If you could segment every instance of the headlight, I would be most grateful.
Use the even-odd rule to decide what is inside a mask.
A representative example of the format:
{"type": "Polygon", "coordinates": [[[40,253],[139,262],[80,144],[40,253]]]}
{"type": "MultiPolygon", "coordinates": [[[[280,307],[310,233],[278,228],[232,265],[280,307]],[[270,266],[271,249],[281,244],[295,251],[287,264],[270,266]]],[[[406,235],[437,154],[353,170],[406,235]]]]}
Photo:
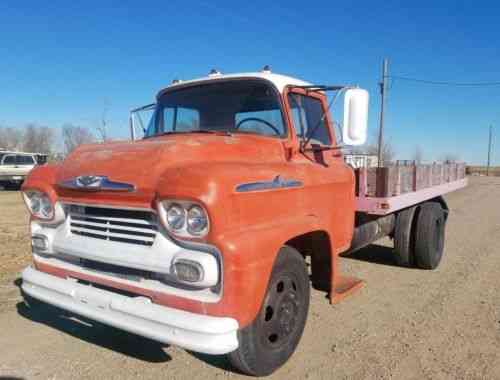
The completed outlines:
{"type": "Polygon", "coordinates": [[[173,230],[177,231],[182,229],[185,224],[186,214],[184,208],[178,204],[174,203],[168,207],[166,213],[166,217],[168,226],[173,230]]]}
{"type": "Polygon", "coordinates": [[[187,229],[191,234],[196,235],[201,235],[206,229],[208,225],[208,219],[206,214],[204,210],[200,206],[194,205],[188,210],[187,217],[187,229]]]}
{"type": "Polygon", "coordinates": [[[23,195],[26,205],[33,216],[42,219],[48,220],[54,218],[54,208],[52,203],[48,195],[39,191],[31,190],[23,192],[23,195]]]}
{"type": "Polygon", "coordinates": [[[207,213],[202,206],[196,203],[188,201],[173,201],[166,200],[159,202],[158,210],[162,221],[167,230],[180,237],[203,237],[208,233],[209,227],[209,221],[207,213]]]}

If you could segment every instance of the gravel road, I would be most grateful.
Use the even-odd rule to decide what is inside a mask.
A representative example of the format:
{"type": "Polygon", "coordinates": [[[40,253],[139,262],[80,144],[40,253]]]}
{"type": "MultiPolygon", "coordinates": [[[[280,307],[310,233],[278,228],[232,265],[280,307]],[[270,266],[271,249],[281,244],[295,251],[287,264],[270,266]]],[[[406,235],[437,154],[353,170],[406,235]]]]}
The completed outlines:
{"type": "MultiPolygon", "coordinates": [[[[365,280],[367,284],[360,292],[336,306],[329,305],[323,293],[313,290],[310,314],[304,335],[298,349],[289,362],[268,379],[424,379],[448,379],[455,378],[500,379],[500,178],[472,177],[469,187],[447,196],[451,212],[448,225],[444,257],[439,270],[431,271],[398,268],[393,263],[388,241],[382,241],[363,250],[354,257],[341,259],[345,270],[365,280]]],[[[231,371],[225,358],[201,355],[170,347],[108,327],[62,315],[52,308],[33,310],[22,304],[19,292],[19,271],[29,263],[29,241],[27,233],[27,216],[18,192],[0,192],[0,375],[30,379],[110,379],[114,378],[169,379],[203,379],[244,378],[231,371]]]]}

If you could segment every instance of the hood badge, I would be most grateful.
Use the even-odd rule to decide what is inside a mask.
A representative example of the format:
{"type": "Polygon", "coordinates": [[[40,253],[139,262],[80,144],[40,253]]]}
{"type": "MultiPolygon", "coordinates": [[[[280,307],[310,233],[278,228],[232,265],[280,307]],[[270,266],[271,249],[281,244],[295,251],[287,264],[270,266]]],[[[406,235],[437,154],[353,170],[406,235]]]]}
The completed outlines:
{"type": "Polygon", "coordinates": [[[254,182],[241,184],[236,187],[236,192],[245,192],[266,190],[270,190],[288,188],[294,188],[303,186],[303,182],[293,179],[285,179],[278,175],[272,180],[268,181],[254,182]]]}
{"type": "Polygon", "coordinates": [[[58,184],[60,187],[74,190],[95,191],[113,191],[130,192],[135,190],[135,186],[131,184],[111,181],[106,176],[87,175],[83,176],[80,176],[61,182],[58,184]]]}

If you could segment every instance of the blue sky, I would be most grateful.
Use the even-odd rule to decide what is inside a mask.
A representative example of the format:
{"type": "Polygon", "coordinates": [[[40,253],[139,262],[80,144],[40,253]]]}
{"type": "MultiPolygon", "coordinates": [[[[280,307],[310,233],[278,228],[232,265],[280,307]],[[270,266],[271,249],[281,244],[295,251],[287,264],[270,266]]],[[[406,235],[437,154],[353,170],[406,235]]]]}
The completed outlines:
{"type": "MultiPolygon", "coordinates": [[[[354,83],[368,89],[371,95],[370,131],[376,133],[380,100],[377,86],[383,56],[390,59],[390,74],[435,80],[463,82],[500,81],[500,29],[498,25],[499,3],[491,2],[421,1],[406,5],[399,1],[365,2],[244,1],[174,1],[154,2],[92,2],[54,1],[41,3],[7,1],[2,3],[0,14],[0,125],[19,126],[32,122],[56,128],[67,122],[88,126],[96,124],[103,109],[107,107],[112,136],[127,137],[128,109],[152,101],[157,90],[176,78],[188,79],[205,75],[213,66],[224,72],[254,71],[269,63],[274,71],[322,84],[354,83]]],[[[410,157],[418,144],[427,160],[438,159],[451,152],[470,163],[485,163],[488,125],[496,125],[493,162],[500,166],[500,87],[451,87],[426,85],[395,80],[388,95],[386,133],[396,150],[398,158],[410,157]]]]}

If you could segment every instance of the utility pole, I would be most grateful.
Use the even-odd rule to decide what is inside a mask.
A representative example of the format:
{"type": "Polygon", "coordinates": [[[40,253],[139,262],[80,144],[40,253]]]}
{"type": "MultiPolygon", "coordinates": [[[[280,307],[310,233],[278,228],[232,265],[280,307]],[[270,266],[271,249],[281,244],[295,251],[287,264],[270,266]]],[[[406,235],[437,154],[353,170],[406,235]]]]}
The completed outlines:
{"type": "Polygon", "coordinates": [[[381,99],[380,123],[379,127],[378,146],[378,165],[379,167],[383,166],[383,138],[384,116],[385,103],[387,87],[388,67],[388,59],[384,58],[383,62],[382,75],[382,81],[378,84],[380,85],[381,99]]]}
{"type": "Polygon", "coordinates": [[[487,176],[489,176],[489,172],[491,160],[490,161],[491,157],[492,139],[492,125],[490,125],[489,130],[489,135],[488,152],[487,169],[487,176]]]}

